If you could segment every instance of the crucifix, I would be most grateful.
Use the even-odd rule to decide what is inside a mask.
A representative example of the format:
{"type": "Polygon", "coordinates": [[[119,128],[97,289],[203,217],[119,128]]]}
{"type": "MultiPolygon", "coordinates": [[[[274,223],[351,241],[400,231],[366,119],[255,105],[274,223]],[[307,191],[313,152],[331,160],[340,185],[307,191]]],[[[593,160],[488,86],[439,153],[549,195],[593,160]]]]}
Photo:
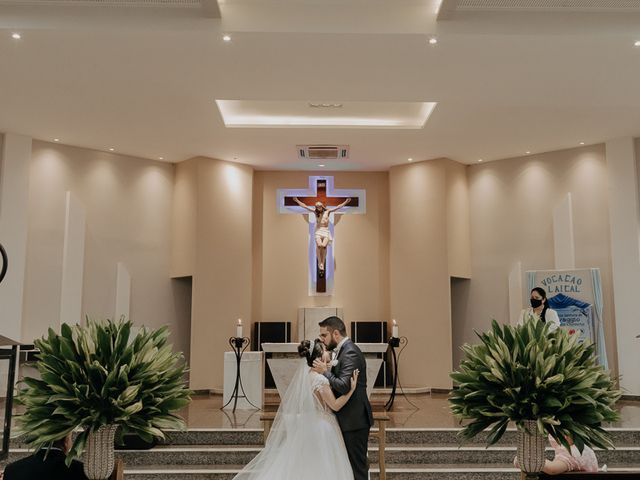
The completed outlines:
{"type": "Polygon", "coordinates": [[[365,213],[365,190],[333,190],[333,177],[309,177],[309,190],[278,190],[278,200],[281,213],[304,213],[309,215],[309,265],[310,295],[331,295],[333,283],[333,260],[334,214],[339,212],[348,214],[357,213],[365,213]]]}

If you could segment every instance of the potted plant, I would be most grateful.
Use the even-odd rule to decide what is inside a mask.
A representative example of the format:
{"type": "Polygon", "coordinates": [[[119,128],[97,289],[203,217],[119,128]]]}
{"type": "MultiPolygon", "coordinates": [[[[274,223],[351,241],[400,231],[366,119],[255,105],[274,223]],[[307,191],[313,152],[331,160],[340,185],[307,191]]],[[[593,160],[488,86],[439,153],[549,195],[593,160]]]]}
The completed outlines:
{"type": "Polygon", "coordinates": [[[52,442],[79,428],[83,431],[77,436],[67,457],[68,464],[85,451],[85,472],[90,479],[107,479],[112,472],[114,465],[114,435],[136,434],[146,441],[164,437],[162,429],[173,428],[184,429],[184,421],[172,412],[189,404],[191,392],[185,386],[186,365],[181,354],[174,353],[168,341],[168,330],[165,326],[157,330],[141,329],[135,336],[131,336],[132,321],[92,321],[88,319],[86,326],[62,324],[60,336],[50,329],[47,336],[33,342],[40,351],[37,367],[42,379],[25,378],[18,395],[18,402],[25,406],[25,413],[18,418],[18,425],[25,434],[27,443],[36,448],[49,447],[52,442]]]}
{"type": "Polygon", "coordinates": [[[494,320],[488,333],[479,334],[480,344],[463,346],[464,356],[458,371],[452,372],[451,377],[459,386],[451,392],[449,400],[452,413],[461,420],[472,420],[459,432],[464,439],[469,439],[488,428],[487,445],[493,445],[501,438],[510,422],[514,422],[519,432],[518,456],[521,469],[529,474],[541,471],[544,465],[544,449],[546,436],[550,435],[559,443],[570,449],[566,436],[570,436],[580,452],[587,445],[606,449],[613,446],[609,434],[602,427],[603,422],[611,422],[619,419],[614,405],[620,396],[609,373],[597,364],[593,343],[579,343],[577,336],[560,329],[550,332],[549,325],[532,317],[520,326],[500,325],[494,320]]]}

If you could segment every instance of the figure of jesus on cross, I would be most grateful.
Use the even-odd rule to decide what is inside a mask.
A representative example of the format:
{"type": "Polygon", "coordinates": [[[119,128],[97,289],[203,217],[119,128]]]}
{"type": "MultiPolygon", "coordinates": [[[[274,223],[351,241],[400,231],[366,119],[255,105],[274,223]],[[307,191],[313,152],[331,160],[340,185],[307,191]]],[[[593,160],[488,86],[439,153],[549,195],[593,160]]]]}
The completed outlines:
{"type": "Polygon", "coordinates": [[[315,214],[316,219],[315,230],[315,236],[317,259],[317,264],[319,276],[323,279],[325,272],[326,258],[328,246],[333,240],[329,227],[330,215],[350,203],[351,198],[346,199],[335,208],[329,209],[320,201],[316,202],[313,208],[303,203],[296,196],[292,199],[301,207],[315,214]]]}
{"type": "Polygon", "coordinates": [[[334,213],[358,214],[365,214],[366,195],[364,190],[333,190],[333,177],[327,176],[309,177],[309,189],[278,190],[278,201],[280,213],[307,213],[309,217],[309,295],[330,295],[333,290],[333,272],[334,268],[333,255],[335,251],[334,238],[334,213]]]}

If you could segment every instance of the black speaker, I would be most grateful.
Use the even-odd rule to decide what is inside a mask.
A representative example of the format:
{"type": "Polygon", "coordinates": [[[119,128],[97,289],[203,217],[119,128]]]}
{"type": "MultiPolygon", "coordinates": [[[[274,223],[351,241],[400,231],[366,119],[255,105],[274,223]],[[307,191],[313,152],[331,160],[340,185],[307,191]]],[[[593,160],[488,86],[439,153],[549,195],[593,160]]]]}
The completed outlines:
{"type": "Polygon", "coordinates": [[[388,339],[387,325],[387,321],[360,321],[356,322],[351,322],[351,338],[356,343],[387,343],[388,339]]]}
{"type": "MultiPolygon", "coordinates": [[[[358,321],[356,322],[351,322],[351,339],[356,343],[388,343],[387,321],[358,321]]],[[[391,383],[391,378],[390,363],[387,357],[388,353],[376,354],[384,360],[374,384],[375,387],[385,387],[391,383]]]]}
{"type": "MultiPolygon", "coordinates": [[[[256,322],[254,325],[253,343],[252,347],[254,351],[262,351],[262,343],[291,343],[291,322],[256,322]]],[[[265,388],[276,388],[275,382],[271,373],[267,362],[265,362],[265,388]]],[[[266,353],[266,358],[270,358],[272,354],[266,353]]]]}

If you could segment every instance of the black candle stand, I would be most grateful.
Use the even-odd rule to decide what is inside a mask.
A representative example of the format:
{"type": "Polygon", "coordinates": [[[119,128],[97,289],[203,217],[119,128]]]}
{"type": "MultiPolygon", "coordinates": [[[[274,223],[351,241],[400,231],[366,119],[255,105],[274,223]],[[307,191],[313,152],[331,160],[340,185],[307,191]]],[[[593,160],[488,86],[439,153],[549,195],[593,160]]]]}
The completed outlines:
{"type": "Polygon", "coordinates": [[[415,409],[419,408],[407,398],[400,381],[398,372],[399,362],[401,354],[408,344],[408,338],[404,336],[402,337],[391,337],[388,342],[389,347],[391,348],[393,363],[393,384],[391,393],[389,398],[385,405],[385,410],[388,411],[392,409],[396,396],[398,386],[401,393],[410,405],[411,404],[415,409]],[[396,355],[396,351],[399,347],[399,351],[396,355]]]}
{"type": "Polygon", "coordinates": [[[254,405],[247,396],[244,390],[241,377],[241,361],[243,353],[248,347],[250,343],[250,339],[247,337],[230,337],[229,342],[230,345],[234,350],[236,357],[236,366],[237,364],[235,383],[234,389],[227,403],[220,408],[223,409],[229,405],[232,401],[234,402],[232,412],[235,413],[237,404],[239,398],[243,398],[253,407],[258,410],[260,410],[260,408],[254,405]]]}

